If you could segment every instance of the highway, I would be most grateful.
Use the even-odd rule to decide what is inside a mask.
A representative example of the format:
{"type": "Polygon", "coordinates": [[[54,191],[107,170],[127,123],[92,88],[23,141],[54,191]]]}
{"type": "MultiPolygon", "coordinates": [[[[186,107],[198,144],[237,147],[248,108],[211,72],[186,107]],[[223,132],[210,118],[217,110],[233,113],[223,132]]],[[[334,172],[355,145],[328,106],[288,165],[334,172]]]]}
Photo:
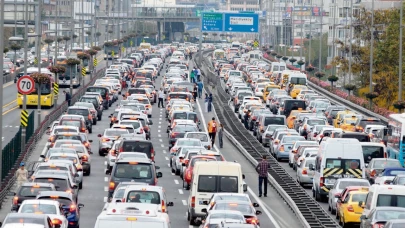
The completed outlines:
{"type": "MultiPolygon", "coordinates": [[[[188,191],[182,188],[182,181],[179,177],[172,174],[168,163],[169,158],[168,149],[168,140],[166,131],[167,125],[165,118],[163,109],[158,109],[156,103],[153,107],[153,116],[152,134],[151,141],[153,142],[156,153],[155,162],[164,176],[157,183],[165,188],[169,201],[174,201],[174,206],[169,208],[169,213],[171,220],[171,227],[181,228],[186,227],[190,227],[186,218],[188,191]]],[[[269,186],[267,198],[257,198],[258,187],[257,174],[254,168],[228,140],[224,136],[224,148],[220,150],[226,160],[239,162],[242,166],[243,172],[246,176],[245,180],[249,187],[248,193],[253,201],[260,204],[260,209],[263,214],[258,216],[263,227],[268,228],[280,228],[285,227],[294,228],[303,227],[297,220],[293,213],[281,198],[269,186]]],[[[85,205],[81,212],[81,219],[80,223],[81,227],[87,228],[94,227],[95,222],[104,205],[106,199],[108,186],[108,176],[104,174],[106,165],[105,166],[106,159],[97,155],[98,147],[98,139],[97,134],[103,133],[103,130],[109,126],[109,122],[108,115],[112,113],[114,109],[110,108],[109,110],[104,111],[102,121],[99,121],[93,128],[93,133],[89,135],[89,139],[93,140],[91,148],[94,153],[91,158],[92,166],[91,176],[84,177],[83,188],[79,194],[79,202],[85,205]]],[[[202,126],[206,129],[207,121],[213,117],[214,113],[202,113],[203,100],[199,99],[196,106],[202,126]]],[[[44,135],[31,156],[29,161],[37,161],[47,143],[47,135],[44,135]]],[[[10,210],[11,201],[11,197],[9,197],[0,211],[0,221],[4,219],[7,214],[10,210]]],[[[158,90],[162,77],[158,77],[155,84],[158,90]]],[[[217,149],[218,145],[214,148],[217,149]]]]}
{"type": "MultiPolygon", "coordinates": [[[[3,136],[2,143],[3,148],[8,144],[18,131],[20,126],[20,113],[21,109],[18,107],[16,99],[17,97],[17,87],[13,80],[3,85],[3,108],[2,133],[3,136]]],[[[59,105],[65,101],[65,96],[63,93],[64,88],[60,88],[58,96],[57,104],[59,105]]],[[[53,108],[49,109],[41,109],[41,121],[56,107],[56,104],[53,108]]],[[[101,62],[103,55],[98,55],[99,63],[96,69],[100,69],[105,67],[105,61],[101,62]]],[[[26,110],[30,113],[37,110],[36,107],[30,107],[26,110]]],[[[90,75],[86,75],[84,79],[85,80],[85,84],[89,82],[90,78],[90,75]]],[[[37,115],[35,115],[35,129],[37,126],[37,115]]],[[[73,94],[74,94],[77,89],[73,89],[73,94]]]]}

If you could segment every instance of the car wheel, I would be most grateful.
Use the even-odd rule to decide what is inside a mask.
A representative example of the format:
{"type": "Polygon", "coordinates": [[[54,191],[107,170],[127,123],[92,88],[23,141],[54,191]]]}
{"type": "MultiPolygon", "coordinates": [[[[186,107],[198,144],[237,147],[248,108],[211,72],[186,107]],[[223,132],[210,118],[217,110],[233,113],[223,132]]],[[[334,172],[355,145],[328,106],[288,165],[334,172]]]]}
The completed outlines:
{"type": "Polygon", "coordinates": [[[289,162],[289,165],[292,169],[293,165],[293,164],[289,162]]]}
{"type": "Polygon", "coordinates": [[[98,150],[100,151],[98,152],[100,156],[104,156],[104,154],[102,150],[98,150]]]}
{"type": "Polygon", "coordinates": [[[176,168],[175,169],[175,175],[179,176],[180,174],[180,170],[176,168]]]}
{"type": "Polygon", "coordinates": [[[83,182],[80,182],[79,185],[79,189],[82,189],[83,187],[83,182]]]}
{"type": "Polygon", "coordinates": [[[86,173],[86,176],[90,176],[91,172],[91,167],[90,165],[86,173]]]}

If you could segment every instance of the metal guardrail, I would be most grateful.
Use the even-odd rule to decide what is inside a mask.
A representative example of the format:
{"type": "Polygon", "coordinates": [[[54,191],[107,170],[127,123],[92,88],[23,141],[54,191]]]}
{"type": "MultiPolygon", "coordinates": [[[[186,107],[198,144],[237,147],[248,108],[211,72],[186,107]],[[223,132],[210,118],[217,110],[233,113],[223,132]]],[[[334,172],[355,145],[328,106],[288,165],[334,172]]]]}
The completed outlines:
{"type": "MultiPolygon", "coordinates": [[[[219,121],[225,126],[227,136],[240,150],[245,157],[255,166],[264,154],[269,157],[268,162],[270,163],[269,176],[269,183],[285,201],[305,227],[322,228],[326,228],[339,227],[338,223],[330,217],[328,213],[311,197],[307,193],[280,165],[276,159],[270,155],[267,151],[245,128],[236,117],[233,110],[229,107],[228,103],[230,96],[221,88],[214,86],[219,85],[218,80],[218,76],[213,73],[207,66],[211,66],[211,63],[207,63],[198,66],[202,69],[205,83],[211,83],[212,92],[209,90],[209,86],[205,86],[205,89],[214,96],[213,105],[219,121]]],[[[210,52],[206,50],[204,53],[210,52]]]]}
{"type": "MultiPolygon", "coordinates": [[[[388,118],[385,117],[369,110],[363,107],[346,100],[338,96],[319,86],[314,83],[313,83],[308,80],[308,86],[319,94],[320,94],[331,100],[334,103],[343,106],[348,107],[348,108],[361,114],[366,116],[378,118],[383,122],[388,125],[388,118]]],[[[263,58],[262,60],[266,62],[271,63],[271,61],[263,58]]]]}
{"type": "MultiPolygon", "coordinates": [[[[34,135],[30,138],[26,144],[25,150],[19,155],[17,160],[14,165],[11,169],[3,182],[2,181],[0,192],[0,209],[4,201],[7,197],[9,192],[13,186],[16,180],[15,173],[18,167],[18,164],[23,161],[26,162],[35,149],[37,144],[45,133],[49,125],[50,125],[62,115],[66,111],[68,107],[68,103],[66,101],[56,107],[50,114],[48,114],[34,132],[34,135]]],[[[72,97],[71,102],[74,103],[80,99],[80,98],[85,92],[88,86],[93,85],[94,83],[99,77],[104,75],[104,67],[96,72],[96,76],[94,76],[92,80],[78,90],[72,97]]]]}

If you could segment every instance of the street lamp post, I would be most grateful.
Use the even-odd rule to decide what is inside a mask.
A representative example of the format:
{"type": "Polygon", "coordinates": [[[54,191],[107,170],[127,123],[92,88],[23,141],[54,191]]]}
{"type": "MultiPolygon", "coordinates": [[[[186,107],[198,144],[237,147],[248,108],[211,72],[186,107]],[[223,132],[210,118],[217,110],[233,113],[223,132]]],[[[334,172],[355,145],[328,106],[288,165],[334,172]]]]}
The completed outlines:
{"type": "MultiPolygon", "coordinates": [[[[374,25],[374,0],[372,0],[371,19],[371,31],[370,50],[370,55],[369,74],[369,93],[373,92],[372,75],[373,77],[373,55],[374,37],[374,30],[375,32],[374,25]]],[[[372,106],[372,99],[369,99],[369,103],[370,109],[372,106]]],[[[402,5],[401,8],[402,10],[402,5]]]]}
{"type": "MultiPolygon", "coordinates": [[[[40,45],[42,30],[41,17],[42,1],[38,1],[38,4],[36,14],[36,41],[35,46],[36,44],[36,53],[38,65],[38,73],[41,73],[41,45],[40,45]]],[[[41,120],[41,88],[39,83],[38,85],[37,91],[38,95],[37,110],[38,119],[37,117],[38,125],[36,126],[40,126],[41,120]]]]}
{"type": "Polygon", "coordinates": [[[400,9],[400,25],[399,50],[399,80],[398,101],[401,101],[402,99],[402,92],[403,88],[402,83],[403,76],[402,61],[403,56],[402,51],[403,43],[402,45],[403,37],[403,0],[401,0],[400,9]]]}
{"type": "MultiPolygon", "coordinates": [[[[0,13],[1,11],[0,20],[0,31],[4,31],[4,3],[3,1],[1,5],[0,3],[0,13]]],[[[4,37],[2,34],[0,37],[0,49],[1,53],[3,52],[4,48],[4,37]]],[[[4,63],[4,59],[2,58],[0,58],[0,71],[2,75],[3,73],[3,69],[4,69],[3,65],[4,63]]],[[[0,80],[0,95],[3,95],[3,84],[4,84],[3,80],[0,80]]],[[[2,184],[2,164],[0,161],[0,184],[2,184]]],[[[3,113],[3,99],[0,99],[0,112],[3,113]]],[[[2,141],[0,141],[0,159],[2,159],[2,141]]],[[[0,123],[2,123],[2,114],[0,117],[0,123]]],[[[2,138],[2,131],[0,131],[0,138],[2,138]]]]}

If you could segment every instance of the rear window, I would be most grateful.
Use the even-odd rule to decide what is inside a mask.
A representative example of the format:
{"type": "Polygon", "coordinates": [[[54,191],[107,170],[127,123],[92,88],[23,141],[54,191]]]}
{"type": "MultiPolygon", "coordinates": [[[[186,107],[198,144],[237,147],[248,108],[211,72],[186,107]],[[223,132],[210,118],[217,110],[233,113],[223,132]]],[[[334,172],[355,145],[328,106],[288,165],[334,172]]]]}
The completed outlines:
{"type": "Polygon", "coordinates": [[[18,196],[19,195],[25,197],[35,197],[42,191],[52,191],[52,188],[50,187],[42,187],[26,186],[22,186],[20,189],[18,196]]]}
{"type": "Polygon", "coordinates": [[[198,192],[208,192],[212,193],[219,192],[238,193],[238,180],[237,176],[223,176],[205,175],[201,175],[199,176],[198,187],[198,192]]]}
{"type": "Polygon", "coordinates": [[[146,153],[150,159],[150,155],[152,148],[152,144],[148,142],[136,141],[124,141],[122,146],[125,152],[137,152],[146,153]]]}
{"type": "Polygon", "coordinates": [[[59,202],[61,204],[65,206],[70,206],[68,205],[72,204],[72,202],[69,198],[61,197],[56,197],[44,196],[37,199],[51,200],[55,200],[59,202]]]}
{"type": "Polygon", "coordinates": [[[365,162],[368,163],[374,158],[384,158],[384,148],[381,146],[370,146],[362,145],[362,147],[364,159],[365,162]]]}
{"type": "Polygon", "coordinates": [[[68,109],[67,113],[72,115],[76,115],[87,116],[89,115],[89,110],[85,109],[68,109]]]}
{"type": "Polygon", "coordinates": [[[208,140],[208,136],[206,134],[198,133],[189,133],[187,136],[187,138],[193,138],[198,139],[203,142],[207,142],[208,140]]]}
{"type": "MultiPolygon", "coordinates": [[[[379,194],[377,200],[376,207],[400,207],[405,208],[405,196],[401,195],[393,195],[383,194],[379,194]]],[[[393,212],[395,213],[394,211],[390,211],[387,213],[392,214],[393,212]]],[[[402,212],[401,214],[405,214],[405,213],[402,212]]]]}
{"type": "Polygon", "coordinates": [[[47,214],[51,214],[55,215],[56,213],[56,206],[51,204],[25,204],[21,209],[20,213],[31,213],[42,214],[40,213],[47,214]]]}
{"type": "Polygon", "coordinates": [[[131,88],[129,89],[128,90],[129,95],[134,94],[146,94],[146,90],[144,89],[131,88]]]}
{"type": "Polygon", "coordinates": [[[78,135],[56,135],[55,139],[56,140],[54,141],[63,139],[70,140],[77,140],[82,141],[81,137],[78,135]]]}
{"type": "Polygon", "coordinates": [[[182,140],[177,142],[177,146],[181,147],[186,146],[201,146],[201,142],[200,141],[190,140],[182,140]]]}
{"type": "Polygon", "coordinates": [[[342,134],[341,138],[353,138],[357,139],[361,142],[370,142],[370,137],[368,135],[358,134],[342,134]]]}
{"type": "Polygon", "coordinates": [[[134,133],[134,129],[132,128],[125,128],[117,127],[113,127],[113,129],[124,129],[128,130],[129,133],[134,133]]]}
{"type": "Polygon", "coordinates": [[[283,117],[266,117],[264,121],[264,126],[271,125],[285,125],[285,118],[283,117]]]}
{"type": "Polygon", "coordinates": [[[49,183],[54,184],[55,187],[57,191],[64,191],[68,190],[68,184],[66,179],[62,179],[46,178],[35,178],[34,182],[41,183],[49,183]]]}
{"type": "Polygon", "coordinates": [[[125,125],[131,125],[135,128],[133,129],[136,129],[140,128],[140,122],[132,121],[129,122],[121,121],[120,124],[125,125]]]}
{"type": "Polygon", "coordinates": [[[40,166],[36,169],[41,170],[61,170],[66,171],[68,170],[67,167],[59,166],[40,166]]]}
{"type": "Polygon", "coordinates": [[[239,211],[243,213],[241,214],[253,214],[253,211],[251,206],[249,205],[251,204],[247,204],[229,203],[219,203],[215,205],[215,210],[224,210],[239,211]]]}
{"type": "MultiPolygon", "coordinates": [[[[397,210],[380,210],[376,211],[376,214],[375,219],[378,221],[387,221],[395,219],[401,219],[405,216],[405,212],[403,210],[399,210],[399,209],[397,210]]],[[[401,223],[404,224],[404,225],[399,227],[400,226],[396,226],[399,228],[403,228],[404,227],[405,223],[401,223]]],[[[395,225],[390,227],[395,227],[395,225]]]]}
{"type": "Polygon", "coordinates": [[[68,128],[64,129],[56,129],[52,132],[54,132],[54,134],[63,133],[70,133],[68,132],[73,133],[77,133],[78,131],[74,129],[68,128]]]}
{"type": "Polygon", "coordinates": [[[127,130],[123,130],[119,129],[121,130],[109,130],[105,132],[105,135],[108,136],[120,136],[124,134],[128,134],[128,131],[127,130]]]}
{"type": "MultiPolygon", "coordinates": [[[[345,189],[346,187],[353,186],[371,186],[367,183],[369,182],[361,181],[340,181],[338,189],[345,189]]],[[[365,202],[364,200],[363,202],[365,202]]]]}
{"type": "Polygon", "coordinates": [[[353,195],[352,193],[351,200],[353,202],[365,202],[367,194],[366,193],[360,194],[354,193],[353,195]]]}
{"type": "Polygon", "coordinates": [[[95,92],[100,93],[103,98],[105,98],[107,90],[106,88],[100,87],[91,87],[87,88],[86,92],[95,92]]]}
{"type": "Polygon", "coordinates": [[[173,115],[173,119],[187,119],[188,116],[186,112],[182,112],[180,113],[176,113],[173,115]]]}
{"type": "Polygon", "coordinates": [[[181,126],[175,126],[172,131],[173,132],[178,132],[182,133],[189,132],[195,132],[199,130],[196,127],[192,126],[183,126],[179,125],[181,126]]]}
{"type": "Polygon", "coordinates": [[[172,99],[187,99],[188,98],[187,94],[169,94],[169,98],[172,99]]]}
{"type": "Polygon", "coordinates": [[[61,120],[60,124],[59,125],[73,126],[76,127],[80,128],[81,127],[81,123],[80,121],[68,120],[61,120]]]}
{"type": "Polygon", "coordinates": [[[127,202],[141,203],[156,204],[161,204],[159,192],[151,191],[133,190],[129,192],[127,196],[127,202]]]}
{"type": "Polygon", "coordinates": [[[49,160],[69,160],[73,162],[73,163],[77,163],[77,159],[75,157],[69,156],[50,156],[49,160]]]}
{"type": "Polygon", "coordinates": [[[152,165],[150,164],[138,163],[139,164],[119,163],[117,165],[116,163],[116,168],[113,176],[116,178],[120,178],[137,179],[151,179],[152,177],[152,165]]]}
{"type": "Polygon", "coordinates": [[[45,223],[45,222],[44,218],[38,218],[26,217],[22,216],[18,218],[17,217],[11,218],[7,218],[3,223],[3,227],[6,224],[19,224],[21,221],[22,220],[27,224],[35,224],[44,225],[45,223]]]}

